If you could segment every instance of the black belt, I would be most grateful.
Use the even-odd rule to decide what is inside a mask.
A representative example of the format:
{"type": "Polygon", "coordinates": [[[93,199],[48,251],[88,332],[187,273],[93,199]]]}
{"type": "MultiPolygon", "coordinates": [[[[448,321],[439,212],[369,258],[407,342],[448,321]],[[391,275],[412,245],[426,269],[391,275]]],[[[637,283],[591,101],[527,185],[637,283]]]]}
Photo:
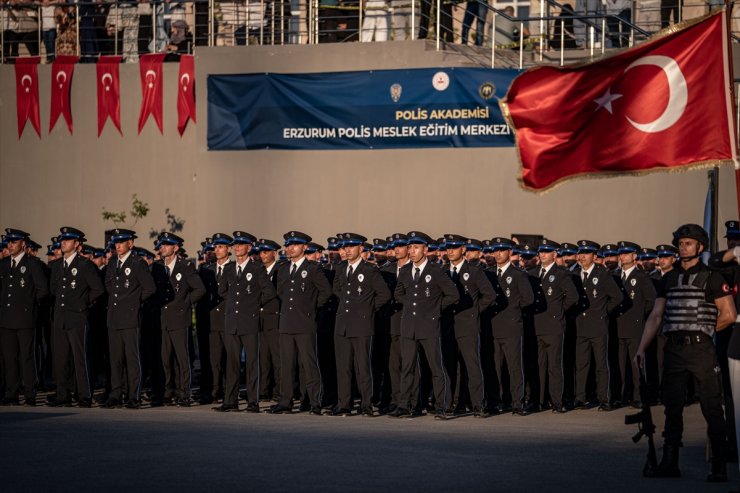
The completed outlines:
{"type": "Polygon", "coordinates": [[[697,332],[692,334],[666,334],[668,341],[675,345],[681,346],[686,345],[699,344],[708,343],[712,341],[710,337],[706,334],[697,332]]]}

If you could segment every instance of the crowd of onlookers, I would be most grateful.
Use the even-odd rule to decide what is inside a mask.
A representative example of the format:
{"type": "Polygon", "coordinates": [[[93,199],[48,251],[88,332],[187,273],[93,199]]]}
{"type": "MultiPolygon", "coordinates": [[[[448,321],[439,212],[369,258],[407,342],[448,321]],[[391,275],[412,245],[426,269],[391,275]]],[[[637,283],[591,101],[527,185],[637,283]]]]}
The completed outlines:
{"type": "MultiPolygon", "coordinates": [[[[191,53],[196,45],[284,44],[359,41],[365,42],[432,38],[438,28],[443,42],[490,46],[491,38],[498,47],[515,48],[523,41],[530,46],[544,37],[552,49],[588,47],[592,39],[599,44],[603,38],[606,47],[620,48],[629,45],[631,24],[636,21],[632,0],[572,0],[568,3],[547,3],[544,15],[553,19],[541,37],[538,21],[521,22],[513,6],[499,5],[487,0],[449,0],[243,0],[225,2],[206,0],[94,0],[74,3],[56,0],[0,0],[0,24],[2,28],[2,62],[12,62],[19,55],[44,55],[47,62],[53,61],[55,55],[81,55],[81,62],[94,62],[99,55],[121,54],[125,61],[136,62],[140,54],[156,52],[172,54],[191,53]],[[494,25],[493,6],[498,12],[494,25]],[[608,15],[603,25],[599,16],[608,15]]],[[[660,0],[654,30],[681,20],[683,4],[679,0],[660,0]]],[[[709,0],[708,9],[720,8],[719,0],[709,0]]],[[[528,15],[537,17],[540,13],[531,10],[528,15]]]]}

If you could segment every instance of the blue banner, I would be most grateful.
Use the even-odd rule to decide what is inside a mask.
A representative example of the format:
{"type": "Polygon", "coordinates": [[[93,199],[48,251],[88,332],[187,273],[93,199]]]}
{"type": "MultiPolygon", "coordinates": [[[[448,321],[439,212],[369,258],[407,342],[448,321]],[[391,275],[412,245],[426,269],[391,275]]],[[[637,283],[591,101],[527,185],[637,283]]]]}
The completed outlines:
{"type": "Polygon", "coordinates": [[[501,147],[514,145],[514,136],[501,114],[498,103],[519,71],[511,69],[438,68],[422,69],[300,74],[208,75],[208,150],[287,149],[362,149],[452,147],[501,147]]]}

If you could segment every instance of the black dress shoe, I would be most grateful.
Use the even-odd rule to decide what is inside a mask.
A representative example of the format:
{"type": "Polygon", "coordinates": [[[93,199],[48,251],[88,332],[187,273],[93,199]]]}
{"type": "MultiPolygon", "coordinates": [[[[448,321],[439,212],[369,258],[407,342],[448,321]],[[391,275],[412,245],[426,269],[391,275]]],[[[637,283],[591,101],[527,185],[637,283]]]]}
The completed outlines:
{"type": "Polygon", "coordinates": [[[107,393],[103,393],[93,398],[94,401],[102,406],[104,404],[108,401],[109,397],[107,393]]]}
{"type": "Polygon", "coordinates": [[[128,400],[125,406],[126,409],[140,409],[141,407],[141,400],[131,399],[129,400],[128,400]]]}
{"type": "Polygon", "coordinates": [[[397,408],[386,415],[390,417],[401,418],[411,417],[412,413],[408,410],[404,408],[399,407],[395,407],[397,408]]]}
{"type": "Polygon", "coordinates": [[[484,407],[475,407],[473,411],[473,416],[476,418],[488,418],[490,415],[484,407]]]}
{"type": "Polygon", "coordinates": [[[543,408],[538,404],[534,403],[530,403],[524,408],[525,412],[529,414],[534,413],[540,412],[543,408]]]}
{"type": "Polygon", "coordinates": [[[309,414],[316,415],[322,415],[322,412],[321,407],[317,406],[310,407],[309,414]]]}
{"type": "Polygon", "coordinates": [[[434,419],[437,420],[448,420],[447,415],[445,412],[445,410],[440,408],[441,409],[436,409],[434,413],[434,419]]]}
{"type": "Polygon", "coordinates": [[[92,400],[89,398],[83,398],[78,401],[77,406],[81,408],[91,408],[92,406],[92,400]]]}
{"type": "Polygon", "coordinates": [[[158,398],[155,398],[151,400],[150,407],[155,408],[164,406],[164,403],[162,399],[158,398]]]}
{"type": "Polygon", "coordinates": [[[236,405],[222,404],[223,405],[219,406],[213,408],[211,409],[217,412],[238,412],[238,406],[236,405]]]}
{"type": "Polygon", "coordinates": [[[367,417],[374,417],[375,415],[372,407],[364,407],[361,412],[362,416],[367,417]]]}
{"type": "Polygon", "coordinates": [[[190,404],[190,399],[186,398],[181,398],[177,400],[177,406],[180,407],[190,407],[191,403],[190,404]]]}
{"type": "Polygon", "coordinates": [[[207,395],[205,396],[204,396],[199,399],[199,403],[202,405],[208,405],[213,403],[214,402],[214,398],[212,396],[208,395],[207,395]]]}
{"type": "Polygon", "coordinates": [[[590,405],[586,402],[580,400],[576,400],[573,405],[573,408],[576,409],[587,409],[589,406],[590,405]]]}
{"type": "Polygon", "coordinates": [[[278,404],[277,405],[270,407],[267,412],[271,414],[288,414],[292,413],[292,408],[278,404]]]}
{"type": "Polygon", "coordinates": [[[50,407],[68,407],[71,405],[71,401],[67,400],[55,400],[46,404],[50,407]]]}
{"type": "Polygon", "coordinates": [[[327,413],[331,416],[351,416],[351,410],[346,408],[334,408],[331,412],[327,413]]]}
{"type": "Polygon", "coordinates": [[[165,406],[173,406],[177,405],[177,401],[172,397],[167,397],[167,396],[163,398],[163,402],[165,406]]]}
{"type": "Polygon", "coordinates": [[[259,413],[260,411],[259,404],[255,403],[249,403],[246,408],[244,412],[253,413],[259,413]]]}
{"type": "Polygon", "coordinates": [[[598,410],[606,412],[614,410],[614,407],[608,402],[602,402],[599,406],[598,410]]]}
{"type": "Polygon", "coordinates": [[[36,405],[36,397],[34,396],[30,396],[32,397],[26,397],[25,400],[24,405],[26,406],[35,407],[36,405]]]}
{"type": "Polygon", "coordinates": [[[512,415],[523,416],[527,416],[529,413],[524,409],[520,407],[513,408],[512,415]]]}
{"type": "Polygon", "coordinates": [[[636,409],[642,409],[643,405],[641,401],[637,400],[631,402],[631,406],[636,409]]]}
{"type": "Polygon", "coordinates": [[[552,412],[556,414],[563,414],[567,412],[567,410],[565,406],[561,405],[554,405],[552,408],[552,412]]]}
{"type": "Polygon", "coordinates": [[[121,401],[117,399],[113,399],[109,398],[101,407],[103,408],[110,409],[118,408],[122,407],[122,403],[121,401]]]}

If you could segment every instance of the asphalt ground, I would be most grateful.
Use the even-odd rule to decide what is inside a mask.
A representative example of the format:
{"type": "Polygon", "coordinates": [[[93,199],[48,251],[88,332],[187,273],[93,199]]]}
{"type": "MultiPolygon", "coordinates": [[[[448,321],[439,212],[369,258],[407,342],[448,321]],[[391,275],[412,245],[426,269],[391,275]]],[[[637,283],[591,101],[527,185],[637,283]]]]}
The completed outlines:
{"type": "MultiPolygon", "coordinates": [[[[467,415],[441,422],[430,416],[407,419],[353,416],[347,417],[316,416],[305,413],[282,415],[213,412],[210,406],[145,408],[140,410],[91,408],[0,407],[0,492],[130,491],[349,492],[592,492],[726,492],[740,485],[737,464],[729,464],[730,483],[711,484],[704,482],[709,466],[705,461],[705,424],[697,404],[685,408],[685,435],[680,464],[682,479],[644,479],[641,474],[647,449],[645,440],[635,445],[630,439],[638,428],[624,425],[624,415],[636,412],[632,408],[612,411],[578,410],[561,415],[544,412],[523,416],[501,415],[479,420],[467,415]]],[[[663,427],[662,407],[652,408],[658,431],[663,427]]],[[[658,432],[656,439],[658,447],[663,443],[658,432]]]]}

